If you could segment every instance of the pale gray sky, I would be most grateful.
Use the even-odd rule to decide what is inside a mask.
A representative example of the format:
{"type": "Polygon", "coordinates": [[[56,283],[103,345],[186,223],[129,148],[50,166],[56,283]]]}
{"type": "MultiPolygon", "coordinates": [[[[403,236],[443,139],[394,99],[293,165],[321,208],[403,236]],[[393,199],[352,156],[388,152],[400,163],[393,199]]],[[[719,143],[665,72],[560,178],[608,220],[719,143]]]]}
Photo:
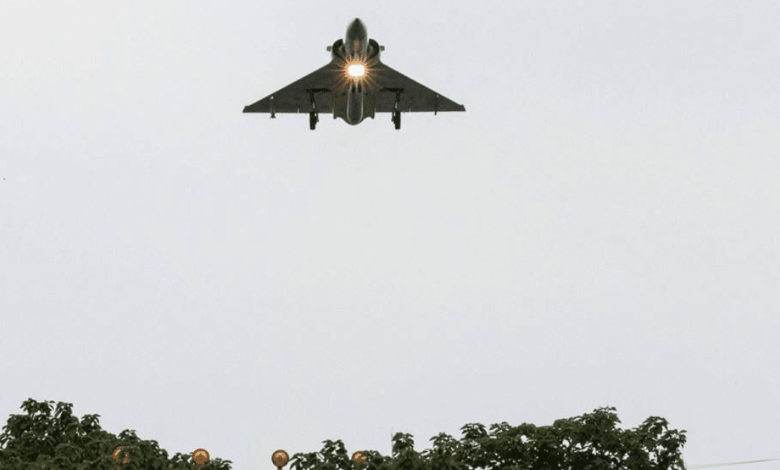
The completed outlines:
{"type": "Polygon", "coordinates": [[[440,431],[460,438],[459,426],[472,422],[546,423],[613,405],[627,428],[654,414],[689,432],[685,455],[689,465],[777,457],[780,375],[780,188],[779,4],[775,1],[574,1],[216,2],[181,0],[121,2],[3,0],[0,4],[0,378],[0,416],[3,424],[27,398],[71,402],[78,417],[96,412],[111,433],[131,428],[174,454],[204,447],[239,470],[269,469],[272,451],[316,452],[324,439],[342,439],[349,451],[367,448],[390,454],[390,430],[412,433],[420,450],[440,431]],[[382,61],[465,106],[467,113],[405,114],[400,132],[385,113],[354,127],[325,115],[313,133],[306,115],[246,115],[242,108],[329,62],[326,50],[356,16],[385,48],[382,61]]]}

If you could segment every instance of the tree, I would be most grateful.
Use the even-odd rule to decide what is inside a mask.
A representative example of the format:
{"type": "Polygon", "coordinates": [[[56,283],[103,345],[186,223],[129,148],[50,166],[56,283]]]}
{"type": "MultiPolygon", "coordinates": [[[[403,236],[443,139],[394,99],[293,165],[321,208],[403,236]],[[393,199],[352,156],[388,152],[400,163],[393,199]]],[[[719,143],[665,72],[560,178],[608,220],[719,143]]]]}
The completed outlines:
{"type": "Polygon", "coordinates": [[[491,425],[489,434],[484,425],[477,423],[466,424],[461,429],[463,437],[460,442],[443,432],[431,439],[434,448],[418,453],[413,450],[414,442],[410,434],[396,433],[393,437],[392,457],[385,457],[375,451],[360,451],[366,458],[364,463],[351,463],[347,459],[342,441],[324,441],[325,445],[320,453],[294,454],[291,460],[293,470],[364,470],[657,470],[684,470],[682,449],[686,441],[685,431],[670,430],[666,419],[658,417],[649,417],[635,429],[622,430],[617,428],[619,421],[614,408],[607,407],[576,417],[556,420],[551,426],[537,426],[526,423],[513,427],[505,422],[491,425]]]}
{"type": "Polygon", "coordinates": [[[230,461],[216,458],[200,466],[191,461],[191,455],[179,453],[170,458],[165,450],[160,449],[155,440],[142,440],[137,437],[134,430],[124,430],[117,436],[102,429],[99,424],[99,415],[86,415],[80,420],[72,414],[72,404],[59,402],[52,417],[52,401],[37,402],[30,397],[21,407],[27,414],[10,416],[0,435],[0,470],[114,470],[118,468],[126,470],[231,470],[230,461]],[[122,462],[117,463],[113,457],[114,451],[121,446],[122,462]]]}
{"type": "MultiPolygon", "coordinates": [[[[341,440],[325,440],[321,452],[295,453],[290,460],[292,470],[606,470],[683,470],[682,449],[686,441],[685,431],[669,429],[667,420],[659,417],[649,417],[636,428],[623,430],[616,426],[620,422],[613,408],[600,408],[581,416],[556,420],[551,426],[537,426],[526,423],[513,427],[505,422],[490,425],[490,433],[483,424],[472,423],[461,426],[462,438],[460,442],[443,432],[432,438],[433,448],[419,452],[415,451],[413,435],[397,432],[393,437],[392,456],[384,456],[373,450],[361,451],[365,460],[351,460],[341,440]]],[[[231,461],[215,459],[201,466],[196,465],[187,454],[176,453],[172,458],[153,441],[139,439],[133,430],[126,430],[116,436],[100,428],[97,415],[86,415],[80,420],[72,415],[72,404],[58,403],[53,418],[51,402],[37,402],[29,398],[22,406],[28,415],[12,415],[0,435],[0,470],[83,470],[231,470],[231,461]],[[129,461],[117,463],[111,456],[120,445],[122,457],[127,456],[129,461]]]]}

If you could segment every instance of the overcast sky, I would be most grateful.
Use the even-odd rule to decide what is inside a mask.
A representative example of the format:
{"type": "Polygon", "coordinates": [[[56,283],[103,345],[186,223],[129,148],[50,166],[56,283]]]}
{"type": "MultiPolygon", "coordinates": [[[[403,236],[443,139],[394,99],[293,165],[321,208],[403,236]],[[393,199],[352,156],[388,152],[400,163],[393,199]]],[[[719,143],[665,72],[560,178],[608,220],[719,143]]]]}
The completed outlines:
{"type": "Polygon", "coordinates": [[[130,428],[173,454],[203,447],[238,470],[270,469],[272,451],[317,452],[325,439],[343,439],[348,451],[370,448],[389,455],[391,431],[412,433],[420,451],[441,431],[459,438],[465,423],[548,423],[614,405],[624,427],[635,427],[649,416],[665,416],[673,428],[688,430],[685,460],[690,465],[779,457],[777,422],[780,411],[780,118],[779,3],[767,1],[408,1],[52,1],[1,0],[0,13],[0,423],[30,398],[74,403],[74,414],[101,414],[101,425],[114,434],[130,428]],[[308,116],[243,114],[241,109],[329,62],[330,46],[357,16],[385,49],[383,62],[466,107],[467,113],[405,114],[400,132],[385,113],[354,127],[323,114],[315,132],[309,131],[308,116]]]}

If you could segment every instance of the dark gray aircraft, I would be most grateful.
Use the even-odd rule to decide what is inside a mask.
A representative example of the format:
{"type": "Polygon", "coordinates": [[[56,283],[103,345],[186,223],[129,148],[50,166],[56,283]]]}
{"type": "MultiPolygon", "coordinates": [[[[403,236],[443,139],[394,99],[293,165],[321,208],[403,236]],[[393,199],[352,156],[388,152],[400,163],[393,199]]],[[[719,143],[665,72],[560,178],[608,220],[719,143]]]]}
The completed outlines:
{"type": "Polygon", "coordinates": [[[402,112],[428,112],[465,111],[465,107],[420,84],[382,63],[379,52],[385,50],[376,40],[368,38],[366,26],[357,18],[348,25],[345,39],[339,39],[325,49],[331,52],[332,59],[330,63],[293,83],[244,108],[243,113],[269,113],[273,119],[276,113],[309,113],[310,129],[315,130],[319,113],[333,113],[334,119],[339,117],[351,125],[357,125],[368,117],[374,118],[377,112],[390,112],[396,129],[400,129],[402,112]]]}

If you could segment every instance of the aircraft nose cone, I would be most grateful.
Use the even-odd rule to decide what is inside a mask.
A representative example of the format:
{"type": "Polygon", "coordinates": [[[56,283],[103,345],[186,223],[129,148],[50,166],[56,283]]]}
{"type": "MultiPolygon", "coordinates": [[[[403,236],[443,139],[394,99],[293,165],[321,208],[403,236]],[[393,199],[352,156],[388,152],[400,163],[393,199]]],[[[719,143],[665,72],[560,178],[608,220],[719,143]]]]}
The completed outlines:
{"type": "Polygon", "coordinates": [[[359,37],[364,35],[366,31],[365,25],[363,23],[359,18],[355,18],[349,25],[348,30],[352,37],[359,37]]]}

